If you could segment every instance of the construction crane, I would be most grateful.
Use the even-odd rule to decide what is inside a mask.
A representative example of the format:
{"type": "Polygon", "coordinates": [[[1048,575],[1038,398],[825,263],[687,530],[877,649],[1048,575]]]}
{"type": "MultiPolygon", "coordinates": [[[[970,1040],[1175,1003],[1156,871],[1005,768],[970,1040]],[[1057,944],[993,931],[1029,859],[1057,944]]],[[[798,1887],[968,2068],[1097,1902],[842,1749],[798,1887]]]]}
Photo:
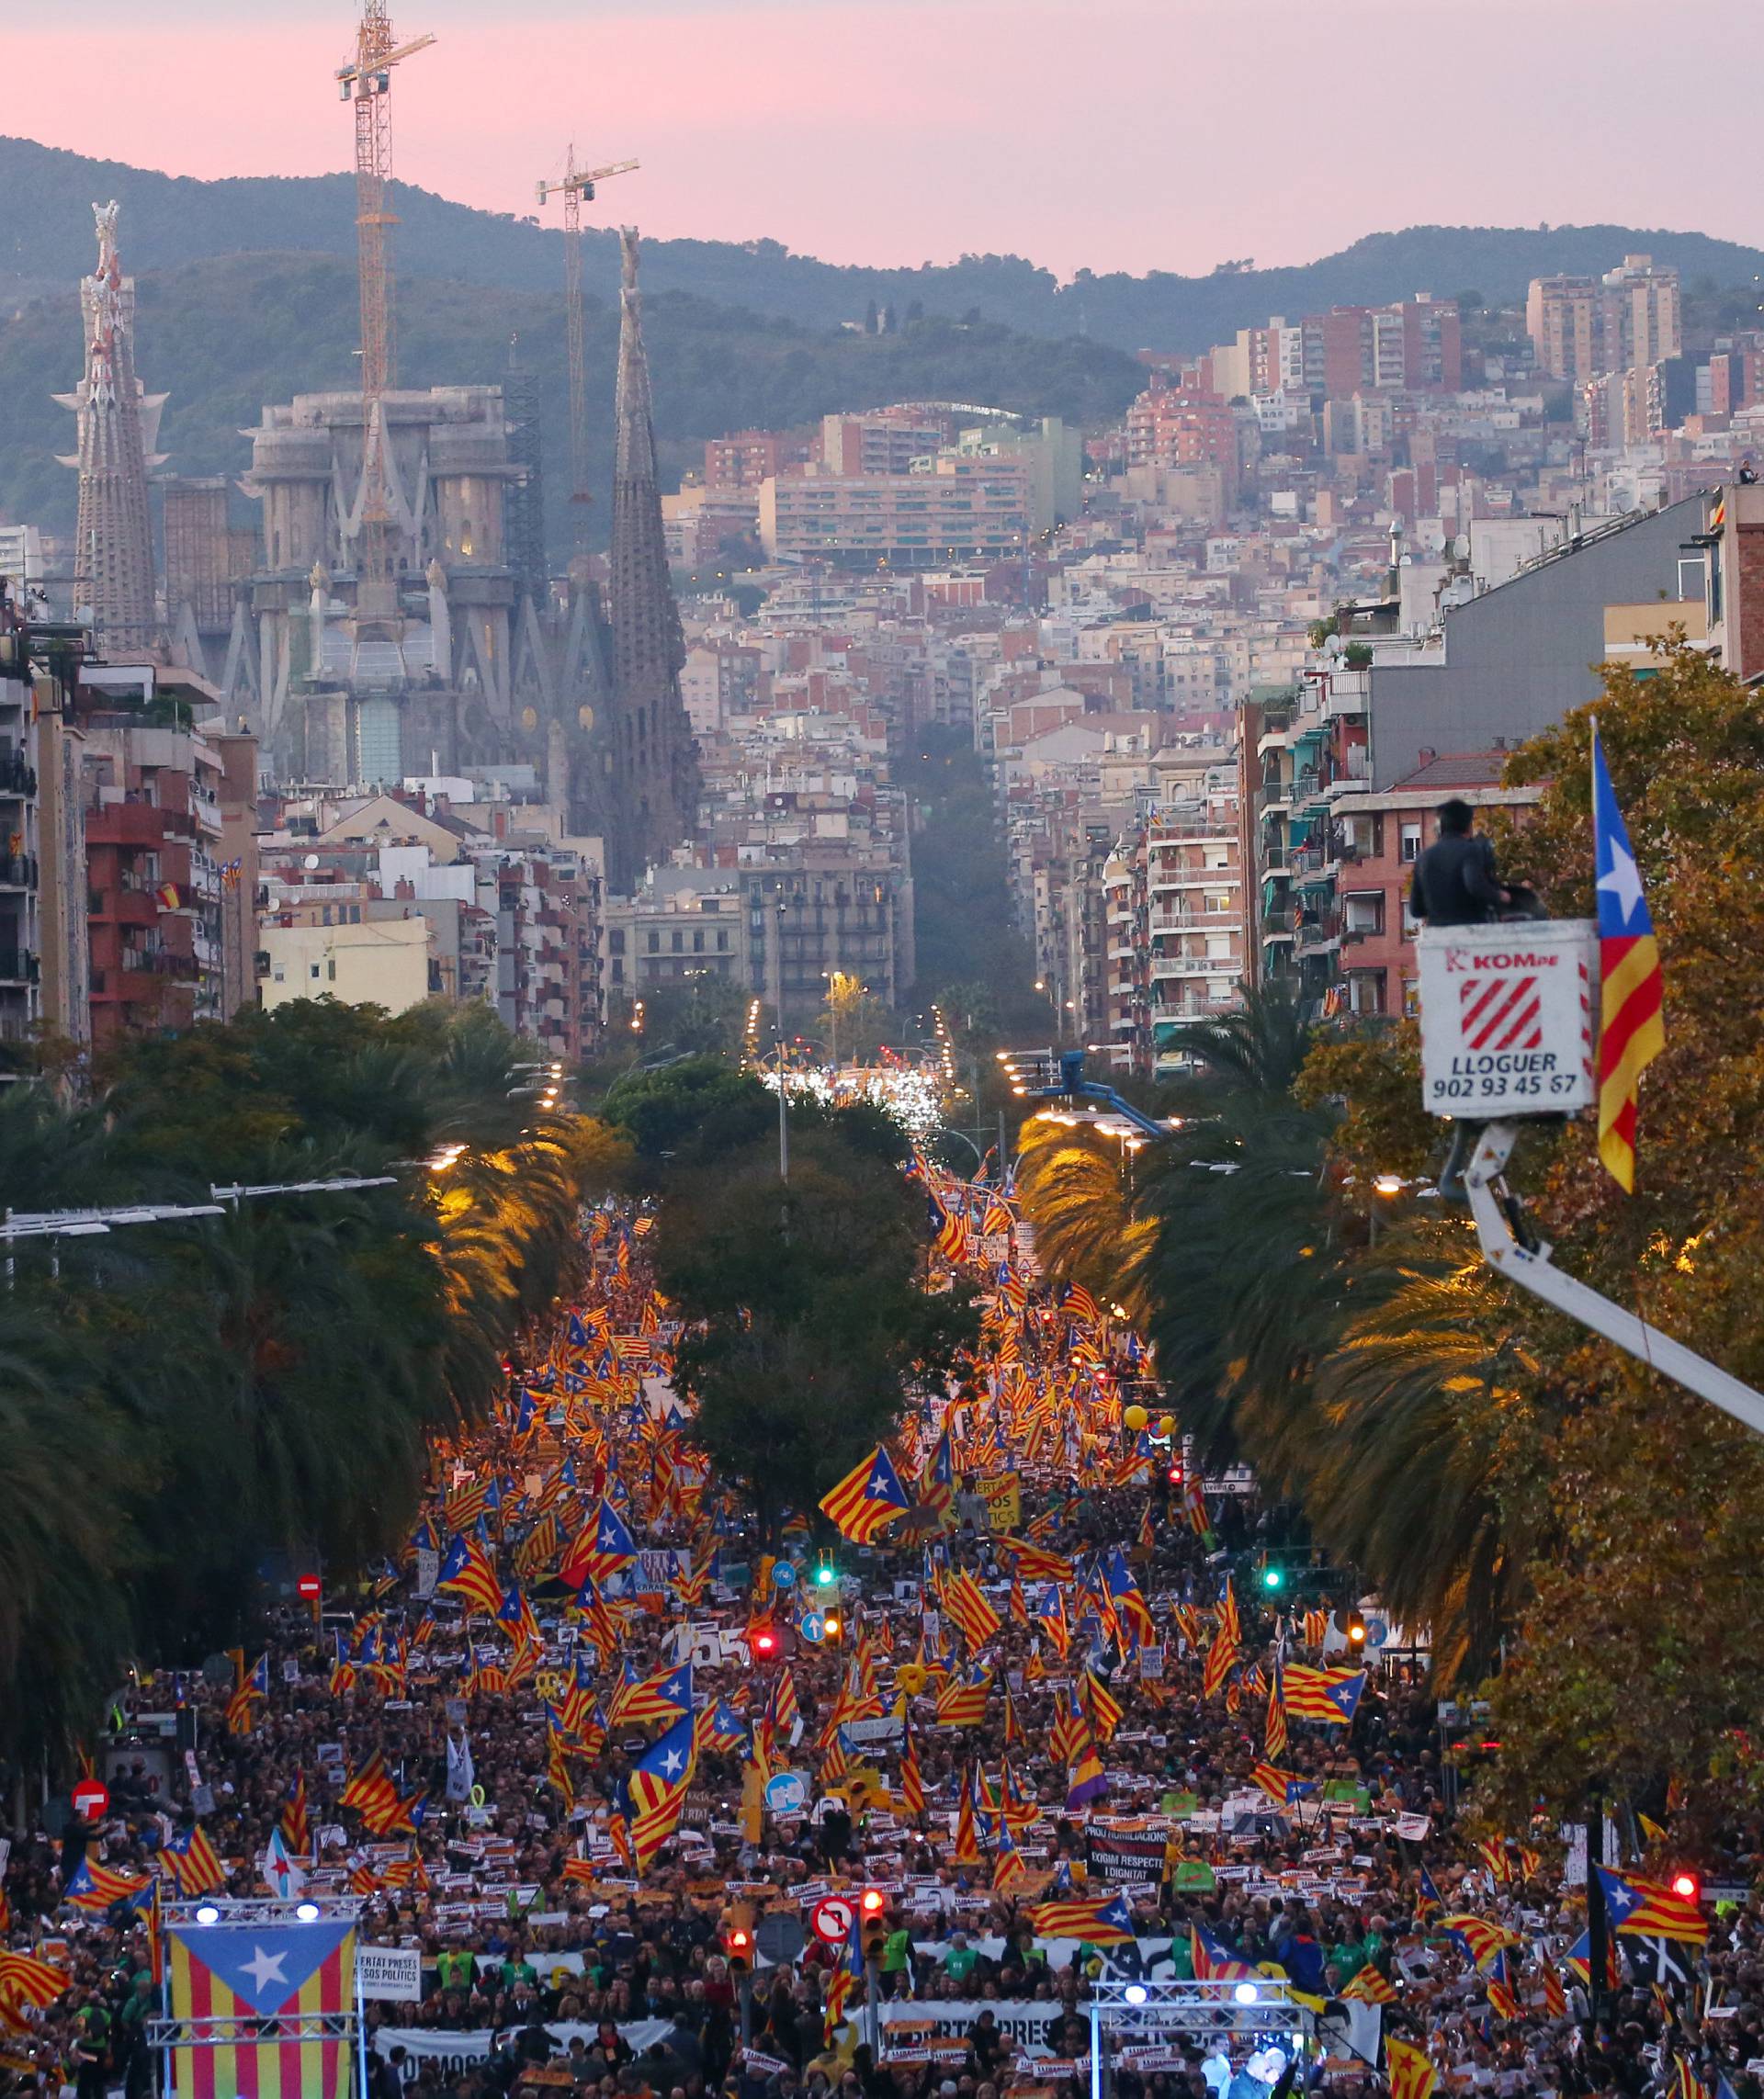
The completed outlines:
{"type": "Polygon", "coordinates": [[[583,198],[593,200],[598,182],[637,169],[640,164],[634,158],[587,171],[577,171],[572,142],[568,151],[564,176],[556,182],[540,181],[536,185],[537,200],[543,206],[553,193],[561,192],[564,199],[564,238],[567,332],[570,381],[570,431],[571,463],[571,496],[577,540],[582,537],[587,505],[592,502],[588,472],[581,205],[583,198]]]}
{"type": "Polygon", "coordinates": [[[395,623],[397,613],[384,453],[383,397],[393,381],[395,367],[389,229],[398,221],[387,204],[391,174],[390,93],[391,68],[436,41],[431,33],[397,44],[383,0],[362,0],[355,62],[335,72],[341,99],[355,105],[356,159],[364,458],[360,532],[357,548],[356,617],[395,623]]]}

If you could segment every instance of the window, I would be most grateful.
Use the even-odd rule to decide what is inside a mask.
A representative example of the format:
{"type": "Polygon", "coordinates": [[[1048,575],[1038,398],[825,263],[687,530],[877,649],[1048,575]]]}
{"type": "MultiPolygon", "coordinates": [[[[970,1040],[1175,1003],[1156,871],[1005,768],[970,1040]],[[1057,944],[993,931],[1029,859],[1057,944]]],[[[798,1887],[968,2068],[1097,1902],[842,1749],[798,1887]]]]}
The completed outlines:
{"type": "Polygon", "coordinates": [[[647,943],[647,952],[653,954],[660,953],[660,933],[656,931],[650,931],[648,935],[647,943]]]}
{"type": "Polygon", "coordinates": [[[695,930],[693,935],[693,951],[696,955],[705,953],[705,935],[703,930],[695,930]]]}
{"type": "Polygon", "coordinates": [[[727,931],[719,930],[716,935],[716,943],[717,951],[720,954],[726,954],[729,949],[729,935],[727,931]]]}
{"type": "Polygon", "coordinates": [[[671,949],[673,953],[677,954],[684,952],[684,932],[680,930],[674,930],[671,936],[671,949]]]}
{"type": "Polygon", "coordinates": [[[337,974],[335,958],[330,958],[327,963],[327,976],[329,981],[335,982],[337,974]]]}
{"type": "Polygon", "coordinates": [[[1412,863],[1418,859],[1421,849],[1421,825],[1419,821],[1414,823],[1403,822],[1400,830],[1400,861],[1406,864],[1412,863]]]}
{"type": "Polygon", "coordinates": [[[310,978],[313,980],[320,979],[321,970],[319,964],[315,963],[309,966],[310,978]]]}
{"type": "Polygon", "coordinates": [[[623,929],[610,931],[608,934],[608,946],[610,954],[622,955],[626,953],[626,937],[623,929]]]}

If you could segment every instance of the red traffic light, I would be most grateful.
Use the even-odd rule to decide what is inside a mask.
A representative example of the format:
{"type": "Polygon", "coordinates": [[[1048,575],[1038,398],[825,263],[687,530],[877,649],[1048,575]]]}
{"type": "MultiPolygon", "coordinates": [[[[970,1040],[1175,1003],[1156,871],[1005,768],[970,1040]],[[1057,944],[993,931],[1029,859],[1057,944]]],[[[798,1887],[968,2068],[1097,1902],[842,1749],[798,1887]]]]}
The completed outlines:
{"type": "Polygon", "coordinates": [[[1670,1883],[1673,1893],[1689,1902],[1697,1902],[1700,1898],[1701,1890],[1698,1877],[1689,1872],[1680,1872],[1674,1875],[1670,1883]]]}
{"type": "Polygon", "coordinates": [[[1167,1468],[1167,1480],[1171,1486],[1181,1486],[1184,1480],[1183,1467],[1179,1463],[1174,1463],[1167,1468]]]}
{"type": "Polygon", "coordinates": [[[745,1955],[751,1950],[752,1941],[751,1934],[742,1927],[730,1927],[725,1935],[725,1943],[729,1954],[745,1955]]]}
{"type": "Polygon", "coordinates": [[[886,1907],[886,1896],[880,1889],[870,1887],[863,1890],[859,1899],[860,1909],[865,1916],[873,1916],[879,1914],[886,1907]]]}
{"type": "Polygon", "coordinates": [[[775,1652],[777,1642],[775,1634],[768,1631],[762,1631],[754,1633],[752,1644],[756,1654],[769,1655],[775,1652]]]}

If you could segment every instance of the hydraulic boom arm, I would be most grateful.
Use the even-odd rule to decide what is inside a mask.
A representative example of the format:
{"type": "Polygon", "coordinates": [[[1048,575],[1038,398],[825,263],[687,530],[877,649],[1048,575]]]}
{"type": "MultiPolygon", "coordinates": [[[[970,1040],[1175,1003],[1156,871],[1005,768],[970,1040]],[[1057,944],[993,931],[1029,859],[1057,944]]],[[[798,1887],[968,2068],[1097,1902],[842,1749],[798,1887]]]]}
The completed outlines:
{"type": "Polygon", "coordinates": [[[1503,1172],[1520,1132],[1517,1123],[1497,1121],[1486,1125],[1464,1177],[1468,1198],[1485,1258],[1503,1276],[1716,1406],[1758,1433],[1764,1434],[1764,1396],[1551,1263],[1549,1246],[1530,1231],[1517,1199],[1506,1188],[1503,1172]]]}

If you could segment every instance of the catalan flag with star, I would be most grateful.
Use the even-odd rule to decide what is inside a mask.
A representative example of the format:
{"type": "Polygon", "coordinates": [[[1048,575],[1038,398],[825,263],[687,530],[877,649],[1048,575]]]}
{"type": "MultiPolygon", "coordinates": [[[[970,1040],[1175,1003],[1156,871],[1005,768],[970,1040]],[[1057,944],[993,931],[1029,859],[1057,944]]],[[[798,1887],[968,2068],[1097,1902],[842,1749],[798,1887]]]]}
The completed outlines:
{"type": "Polygon", "coordinates": [[[179,2048],[174,2053],[173,2086],[190,2099],[231,2099],[249,2093],[258,2099],[351,2099],[354,2079],[345,2016],[354,2007],[355,1920],[334,1916],[313,1922],[167,1925],[168,1971],[172,2014],[179,2022],[220,2022],[195,2028],[220,2039],[220,2045],[179,2048]],[[257,2020],[281,2021],[280,2037],[269,2043],[258,2038],[257,2020]],[[326,2033],[320,2015],[328,2015],[332,2031],[326,2033]]]}
{"type": "Polygon", "coordinates": [[[888,1524],[908,1511],[912,1503],[887,1450],[879,1445],[821,1499],[819,1506],[843,1535],[857,1544],[869,1544],[888,1524]]]}
{"type": "Polygon", "coordinates": [[[694,1721],[689,1712],[673,1724],[640,1760],[628,1779],[630,1839],[639,1862],[644,1866],[676,1830],[695,1766],[694,1721]]]}
{"type": "Polygon", "coordinates": [[[1644,1069],[1665,1047],[1662,980],[1657,943],[1637,867],[1610,777],[1595,720],[1591,742],[1595,867],[1600,973],[1600,1029],[1596,1058],[1599,1150],[1603,1164],[1627,1193],[1634,1190],[1639,1082],[1644,1069]]]}
{"type": "Polygon", "coordinates": [[[1035,1934],[1041,1938],[1075,1938],[1100,1947],[1129,1944],[1135,1937],[1134,1920],[1125,1897],[1118,1894],[1105,1899],[1053,1901],[1031,1906],[1026,1913],[1035,1934]]]}
{"type": "Polygon", "coordinates": [[[1597,1869],[1613,1931],[1618,1934],[1664,1938],[1702,1945],[1707,1937],[1710,1924],[1694,1899],[1677,1893],[1671,1886],[1599,1865],[1597,1869]]]}

